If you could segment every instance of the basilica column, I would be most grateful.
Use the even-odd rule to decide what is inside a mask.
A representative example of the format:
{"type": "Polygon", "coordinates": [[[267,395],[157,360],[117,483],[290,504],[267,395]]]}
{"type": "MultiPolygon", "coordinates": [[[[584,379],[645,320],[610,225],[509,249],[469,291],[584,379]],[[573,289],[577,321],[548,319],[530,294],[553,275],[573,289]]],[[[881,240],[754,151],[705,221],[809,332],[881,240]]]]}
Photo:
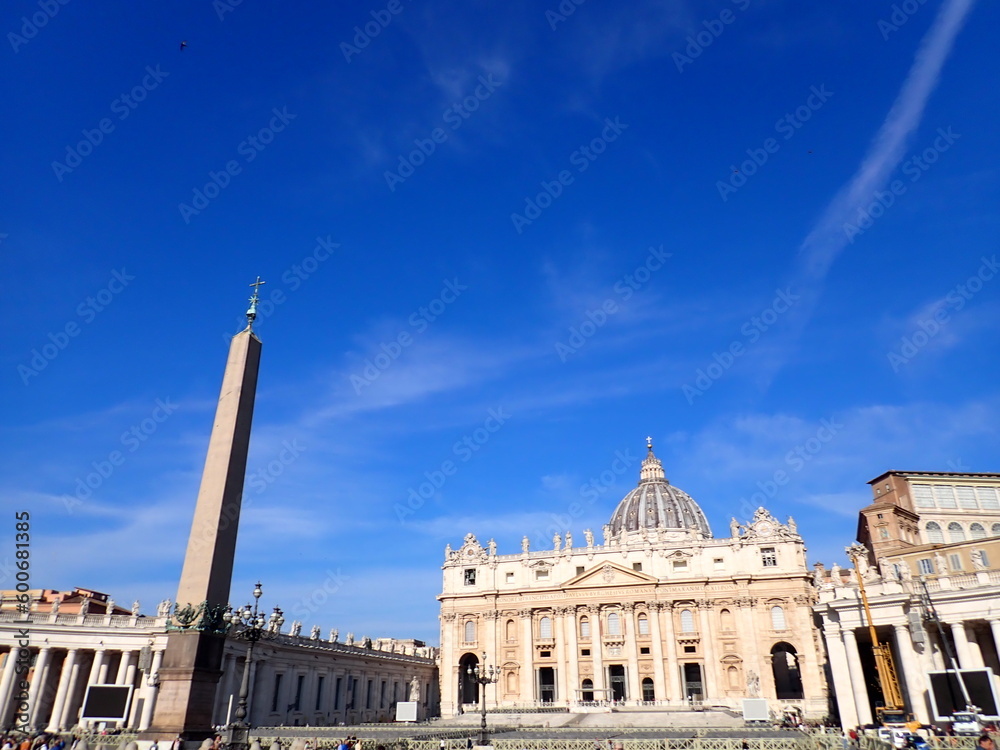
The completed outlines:
{"type": "Polygon", "coordinates": [[[761,687],[760,697],[764,697],[769,693],[763,689],[765,685],[773,685],[773,678],[770,660],[760,653],[759,645],[760,641],[756,619],[756,599],[748,596],[743,596],[734,601],[738,611],[738,625],[739,645],[744,655],[744,672],[748,678],[751,668],[757,676],[761,687]]]}
{"type": "Polygon", "coordinates": [[[662,602],[660,607],[665,625],[664,631],[666,644],[666,673],[668,677],[666,698],[670,701],[683,704],[686,698],[682,694],[680,675],[680,668],[676,650],[677,644],[673,611],[673,602],[662,602]]]}
{"type": "Polygon", "coordinates": [[[568,684],[569,671],[567,653],[567,641],[565,637],[566,624],[568,608],[558,607],[553,610],[554,621],[553,626],[553,635],[555,639],[556,673],[556,702],[569,706],[570,692],[568,684]]]}
{"type": "Polygon", "coordinates": [[[702,600],[696,603],[699,614],[701,631],[700,635],[704,664],[704,692],[703,701],[707,703],[711,700],[716,702],[720,697],[717,688],[717,675],[718,663],[715,659],[713,641],[713,636],[709,616],[710,602],[702,600]]]}
{"type": "Polygon", "coordinates": [[[161,649],[154,651],[150,670],[147,677],[147,681],[152,681],[153,684],[147,685],[146,696],[138,729],[143,730],[148,729],[151,723],[155,704],[158,692],[158,673],[163,660],[164,651],[161,649]]]}
{"type": "Polygon", "coordinates": [[[99,648],[101,649],[95,650],[87,684],[101,684],[100,678],[99,676],[103,667],[105,666],[106,656],[106,652],[104,648],[99,648]]]}
{"type": "Polygon", "coordinates": [[[591,605],[587,608],[591,624],[591,652],[593,664],[593,670],[594,696],[595,700],[603,700],[607,699],[603,661],[603,644],[601,610],[600,605],[591,605]]]}
{"type": "Polygon", "coordinates": [[[651,601],[646,603],[649,611],[650,629],[652,640],[652,648],[654,675],[654,690],[657,701],[663,701],[668,699],[668,695],[664,667],[664,656],[660,622],[661,602],[651,601]]]}
{"type": "Polygon", "coordinates": [[[628,687],[628,699],[634,701],[640,701],[642,697],[639,675],[637,633],[634,603],[623,603],[622,607],[623,619],[623,630],[627,652],[628,677],[627,681],[628,687]]]}
{"type": "Polygon", "coordinates": [[[842,727],[850,729],[860,725],[859,717],[853,689],[846,651],[839,623],[832,622],[824,617],[822,628],[833,682],[833,690],[836,697],[842,727]]]}
{"type": "Polygon", "coordinates": [[[577,698],[581,682],[579,670],[579,648],[577,636],[578,630],[578,623],[577,610],[575,606],[566,608],[564,620],[564,633],[567,646],[567,654],[565,662],[567,677],[567,691],[565,695],[566,705],[571,705],[577,698]]]}
{"type": "MultiPolygon", "coordinates": [[[[499,670],[501,652],[498,647],[496,637],[497,625],[500,614],[498,610],[487,610],[477,624],[477,631],[478,641],[481,651],[486,652],[486,663],[494,666],[499,670]]],[[[492,695],[492,705],[497,706],[501,703],[502,686],[498,682],[493,690],[487,691],[487,705],[491,705],[491,693],[492,695]]],[[[422,696],[422,701],[427,696],[422,696]]]]}
{"type": "Polygon", "coordinates": [[[521,620],[521,663],[520,686],[520,701],[532,702],[536,699],[534,685],[533,627],[532,609],[522,609],[519,613],[521,620]]]}
{"type": "MultiPolygon", "coordinates": [[[[450,710],[453,715],[457,715],[460,698],[458,691],[459,677],[458,654],[454,645],[455,641],[454,624],[457,620],[455,613],[442,613],[440,617],[441,623],[441,679],[442,683],[441,710],[442,716],[446,716],[446,711],[450,710]]],[[[344,677],[345,692],[346,696],[346,677],[344,677]]]]}
{"type": "Polygon", "coordinates": [[[985,667],[974,624],[968,621],[964,621],[966,640],[968,644],[970,657],[970,663],[972,668],[980,668],[985,667]]]}
{"type": "Polygon", "coordinates": [[[77,649],[69,649],[63,663],[51,712],[48,726],[45,731],[50,732],[55,732],[62,729],[64,704],[72,681],[78,671],[77,658],[77,649]]]}
{"type": "Polygon", "coordinates": [[[966,633],[964,621],[958,621],[960,622],[950,623],[950,626],[954,640],[956,653],[960,668],[966,669],[972,667],[972,657],[966,633]]]}
{"type": "Polygon", "coordinates": [[[924,684],[909,629],[904,623],[893,624],[897,650],[900,657],[899,674],[902,678],[906,689],[911,711],[921,724],[931,723],[924,698],[924,684]]]}
{"type": "Polygon", "coordinates": [[[128,651],[122,650],[118,671],[114,685],[127,685],[132,684],[129,680],[130,671],[134,681],[134,663],[133,659],[136,652],[129,650],[128,651]]]}
{"type": "Polygon", "coordinates": [[[51,647],[43,647],[38,652],[30,685],[28,698],[29,708],[28,726],[35,727],[39,717],[40,699],[44,686],[48,679],[49,666],[51,655],[51,647]]]}
{"type": "Polygon", "coordinates": [[[844,628],[842,634],[847,657],[847,662],[852,690],[860,724],[872,724],[872,714],[864,675],[861,663],[855,634],[853,628],[844,628]]]}
{"type": "Polygon", "coordinates": [[[1000,617],[993,617],[988,620],[990,626],[996,652],[1000,655],[1000,617]]]}
{"type": "Polygon", "coordinates": [[[15,680],[15,669],[20,649],[13,645],[6,655],[3,668],[2,676],[0,676],[0,727],[6,726],[11,712],[11,703],[13,695],[17,692],[15,686],[19,680],[15,680]]]}

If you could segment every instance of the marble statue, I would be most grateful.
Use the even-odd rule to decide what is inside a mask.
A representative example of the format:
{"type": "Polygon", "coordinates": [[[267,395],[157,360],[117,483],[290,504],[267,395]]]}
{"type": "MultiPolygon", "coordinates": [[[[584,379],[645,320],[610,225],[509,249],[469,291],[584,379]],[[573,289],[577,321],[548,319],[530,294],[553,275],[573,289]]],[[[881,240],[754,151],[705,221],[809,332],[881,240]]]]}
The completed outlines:
{"type": "Polygon", "coordinates": [[[320,626],[315,625],[311,628],[310,639],[313,640],[320,640],[320,626]]]}
{"type": "Polygon", "coordinates": [[[106,614],[114,614],[114,611],[116,603],[114,599],[109,597],[106,603],[106,614]]]}
{"type": "Polygon", "coordinates": [[[561,544],[561,537],[557,531],[553,536],[553,543],[555,551],[559,551],[561,544]]]}
{"type": "Polygon", "coordinates": [[[878,559],[877,564],[879,572],[883,580],[894,580],[896,577],[892,568],[887,558],[883,557],[878,559]]]}
{"type": "Polygon", "coordinates": [[[89,613],[90,603],[90,598],[88,597],[82,601],[80,608],[80,615],[86,615],[89,613]]]}
{"type": "Polygon", "coordinates": [[[348,632],[347,636],[345,641],[346,645],[353,645],[354,643],[354,636],[353,632],[348,632]]]}
{"type": "Polygon", "coordinates": [[[907,581],[912,580],[912,572],[908,564],[904,562],[901,566],[901,576],[902,580],[907,581]]]}
{"type": "Polygon", "coordinates": [[[949,571],[946,559],[944,555],[940,551],[936,551],[934,555],[935,568],[940,575],[947,575],[949,571]]]}
{"type": "Polygon", "coordinates": [[[331,629],[329,635],[329,642],[334,643],[338,642],[339,633],[339,629],[331,629]]]}
{"type": "Polygon", "coordinates": [[[411,679],[410,686],[410,693],[409,700],[415,702],[420,702],[421,692],[421,688],[419,680],[417,676],[415,676],[411,679]]]}
{"type": "Polygon", "coordinates": [[[592,530],[588,528],[584,532],[584,537],[588,548],[592,548],[594,545],[594,538],[592,530]]]}
{"type": "Polygon", "coordinates": [[[568,550],[572,550],[572,539],[571,532],[567,530],[565,537],[565,541],[564,548],[568,550]]]}
{"type": "Polygon", "coordinates": [[[760,677],[753,669],[747,671],[747,696],[755,698],[760,696],[760,677]]]}
{"type": "Polygon", "coordinates": [[[157,617],[164,617],[169,616],[171,604],[171,599],[165,599],[160,602],[157,609],[157,617]]]}
{"type": "Polygon", "coordinates": [[[609,546],[611,539],[611,528],[609,524],[605,524],[602,529],[603,533],[604,542],[604,546],[609,546]]]}
{"type": "Polygon", "coordinates": [[[730,523],[730,533],[732,538],[739,538],[740,525],[737,519],[733,517],[730,523]]]}
{"type": "Polygon", "coordinates": [[[815,587],[821,586],[826,572],[823,563],[816,563],[814,566],[814,571],[813,578],[815,587]]]}
{"type": "Polygon", "coordinates": [[[523,553],[527,553],[529,550],[529,540],[528,536],[523,536],[521,543],[521,548],[523,553]]]}
{"type": "Polygon", "coordinates": [[[133,617],[137,617],[140,612],[140,603],[138,600],[134,600],[132,604],[131,613],[133,617]]]}
{"type": "Polygon", "coordinates": [[[294,620],[291,626],[290,635],[296,637],[300,635],[302,627],[302,621],[294,620]]]}
{"type": "Polygon", "coordinates": [[[788,530],[791,534],[797,534],[797,524],[793,518],[793,517],[789,516],[788,520],[786,525],[788,530]]]}
{"type": "Polygon", "coordinates": [[[832,585],[836,587],[842,585],[841,570],[839,564],[835,563],[831,566],[830,575],[832,585]]]}
{"type": "Polygon", "coordinates": [[[361,642],[362,648],[372,649],[372,639],[367,636],[363,636],[361,642]]]}
{"type": "Polygon", "coordinates": [[[453,554],[453,550],[450,543],[446,545],[445,554],[445,560],[448,561],[452,558],[453,554]]]}
{"type": "Polygon", "coordinates": [[[488,543],[489,555],[492,556],[496,556],[497,552],[497,544],[493,538],[491,538],[488,543]]]}
{"type": "Polygon", "coordinates": [[[974,570],[986,570],[987,566],[985,562],[983,550],[975,549],[970,552],[971,562],[974,570]]]}
{"type": "Polygon", "coordinates": [[[57,595],[54,599],[51,605],[51,614],[58,614],[60,608],[61,602],[61,597],[57,595]]]}

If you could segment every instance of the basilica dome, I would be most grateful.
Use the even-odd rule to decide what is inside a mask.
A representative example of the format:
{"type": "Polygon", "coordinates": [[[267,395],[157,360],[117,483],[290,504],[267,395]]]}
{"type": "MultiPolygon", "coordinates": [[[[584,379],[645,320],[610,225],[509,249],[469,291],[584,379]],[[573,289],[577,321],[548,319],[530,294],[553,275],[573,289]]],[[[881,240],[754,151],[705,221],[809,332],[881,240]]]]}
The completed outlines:
{"type": "Polygon", "coordinates": [[[712,537],[711,529],[703,512],[691,496],[673,485],[666,479],[662,464],[653,453],[651,441],[647,441],[648,455],[642,462],[639,485],[625,496],[615,510],[609,523],[611,536],[616,536],[623,531],[632,532],[643,530],[694,530],[708,538],[712,537]]]}

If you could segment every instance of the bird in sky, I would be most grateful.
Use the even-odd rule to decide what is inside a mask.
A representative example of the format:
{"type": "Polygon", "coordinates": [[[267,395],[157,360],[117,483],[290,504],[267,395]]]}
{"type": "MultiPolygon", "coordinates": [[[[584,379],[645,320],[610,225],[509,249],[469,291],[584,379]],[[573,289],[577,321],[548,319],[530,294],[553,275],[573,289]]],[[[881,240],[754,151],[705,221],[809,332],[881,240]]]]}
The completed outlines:
{"type": "Polygon", "coordinates": [[[188,46],[188,42],[186,40],[182,40],[180,44],[180,48],[178,48],[182,51],[188,46]]]}

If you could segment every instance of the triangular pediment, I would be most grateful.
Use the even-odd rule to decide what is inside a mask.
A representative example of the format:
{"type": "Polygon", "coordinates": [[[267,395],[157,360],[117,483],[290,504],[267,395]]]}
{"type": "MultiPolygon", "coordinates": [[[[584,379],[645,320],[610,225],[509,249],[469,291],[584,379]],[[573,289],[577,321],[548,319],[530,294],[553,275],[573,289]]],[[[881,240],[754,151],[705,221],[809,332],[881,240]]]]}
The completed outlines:
{"type": "Polygon", "coordinates": [[[600,587],[630,585],[647,585],[651,583],[657,583],[658,579],[648,574],[628,568],[612,562],[604,562],[584,571],[563,584],[563,589],[600,587]]]}

